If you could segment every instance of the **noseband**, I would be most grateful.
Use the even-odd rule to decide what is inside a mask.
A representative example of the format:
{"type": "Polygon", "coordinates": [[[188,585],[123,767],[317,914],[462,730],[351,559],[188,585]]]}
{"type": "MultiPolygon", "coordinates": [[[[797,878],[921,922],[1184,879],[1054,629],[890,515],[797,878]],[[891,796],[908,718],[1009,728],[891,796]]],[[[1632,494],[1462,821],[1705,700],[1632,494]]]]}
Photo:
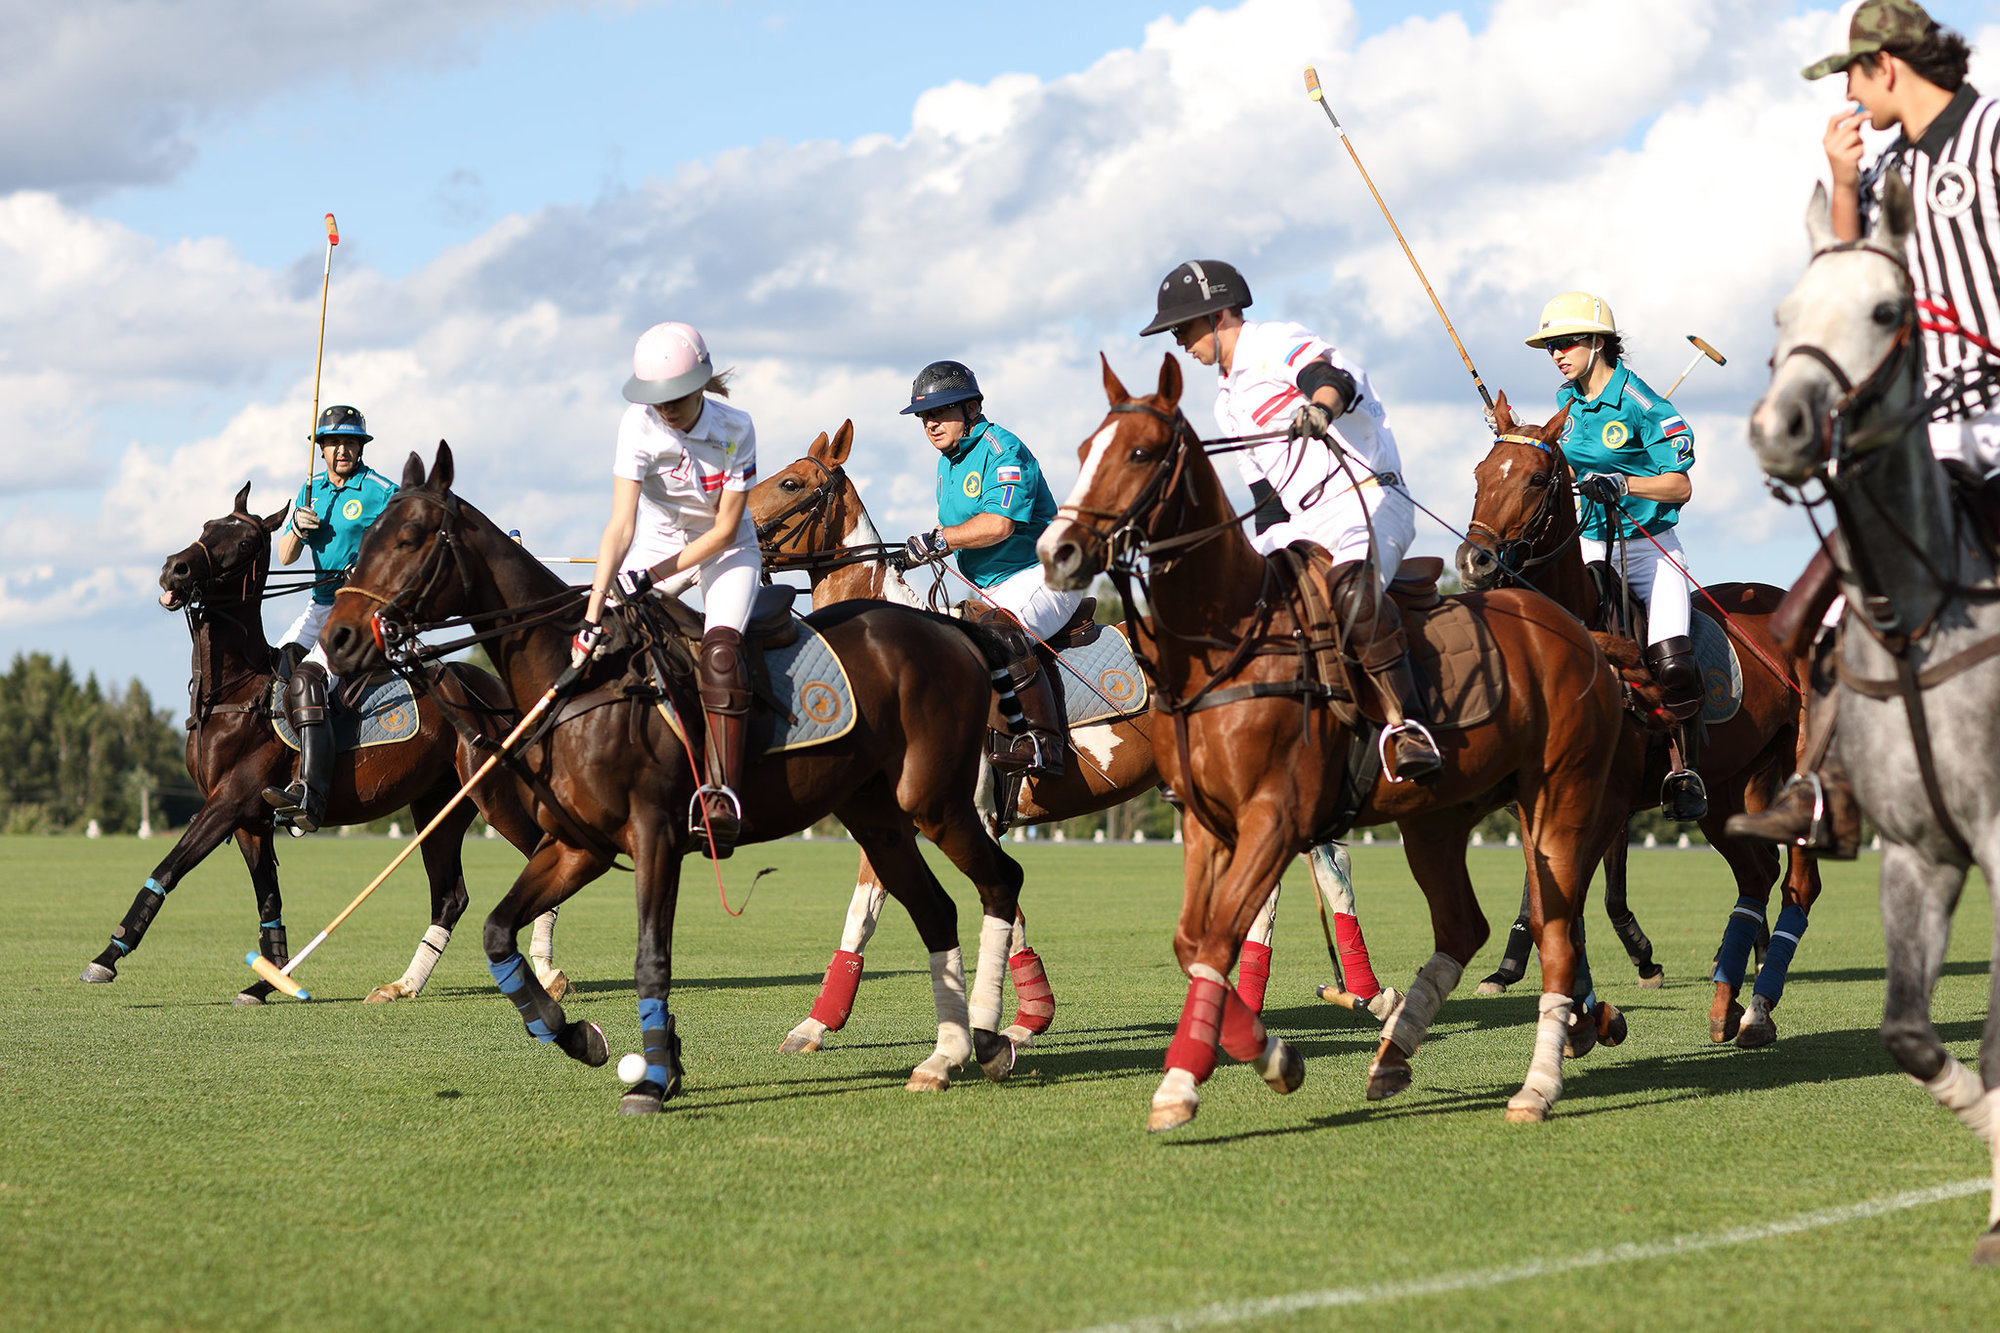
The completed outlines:
{"type": "MultiPolygon", "coordinates": [[[[1787,349],[1778,364],[1803,355],[1826,370],[1840,389],[1840,396],[1823,415],[1813,418],[1814,439],[1819,451],[1818,465],[1842,464],[1900,431],[1909,422],[1898,420],[1854,438],[1849,435],[1849,424],[1879,404],[1915,347],[1918,324],[1914,282],[1904,260],[1860,239],[1826,247],[1814,253],[1810,263],[1830,254],[1856,252],[1873,254],[1895,267],[1906,297],[1896,332],[1876,366],[1858,381],[1853,381],[1832,355],[1816,344],[1799,342],[1787,349]]],[[[1927,403],[1918,408],[1928,415],[1927,403]]]]}
{"type": "Polygon", "coordinates": [[[239,562],[217,569],[214,555],[205,541],[197,540],[190,549],[201,553],[202,572],[189,574],[190,591],[187,607],[190,611],[199,603],[205,601],[204,592],[233,578],[241,577],[242,585],[238,600],[245,601],[251,600],[254,582],[262,559],[269,550],[269,534],[254,515],[234,513],[229,518],[247,523],[255,535],[249,553],[239,562]]]}

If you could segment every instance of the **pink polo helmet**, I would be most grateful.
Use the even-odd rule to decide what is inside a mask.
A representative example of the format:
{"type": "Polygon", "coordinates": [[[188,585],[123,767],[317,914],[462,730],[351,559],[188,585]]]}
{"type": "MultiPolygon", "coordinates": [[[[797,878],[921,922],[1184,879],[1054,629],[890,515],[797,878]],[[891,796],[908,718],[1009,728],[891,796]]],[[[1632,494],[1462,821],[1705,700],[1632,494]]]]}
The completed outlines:
{"type": "Polygon", "coordinates": [[[664,322],[647,329],[636,342],[633,357],[634,373],[624,386],[623,395],[629,402],[655,405],[677,400],[700,390],[713,377],[712,359],[699,332],[686,323],[664,322]]]}

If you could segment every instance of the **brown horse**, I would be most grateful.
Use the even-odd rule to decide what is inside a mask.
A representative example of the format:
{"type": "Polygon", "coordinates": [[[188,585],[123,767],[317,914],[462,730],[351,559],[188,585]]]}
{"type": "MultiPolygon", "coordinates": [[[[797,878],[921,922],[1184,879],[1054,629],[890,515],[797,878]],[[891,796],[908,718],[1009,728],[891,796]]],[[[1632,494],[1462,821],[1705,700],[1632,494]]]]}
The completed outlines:
{"type": "MultiPolygon", "coordinates": [[[[889,556],[902,548],[884,543],[845,467],[853,449],[854,427],[847,420],[830,436],[820,433],[803,456],[764,478],[750,493],[749,508],[763,545],[767,568],[808,570],[816,609],[853,599],[886,600],[914,606],[923,602],[889,556]]],[[[1072,729],[1068,740],[1076,755],[1060,778],[1028,777],[1022,786],[1013,822],[1029,826],[1060,821],[1114,807],[1156,787],[1160,781],[1153,751],[1153,714],[1144,712],[1072,729]]],[[[780,1044],[781,1054],[822,1050],[827,1033],[841,1029],[851,1013],[863,966],[862,952],[876,929],[886,896],[864,853],[840,941],[809,1014],[780,1044]]],[[[1340,941],[1339,960],[1345,975],[1338,991],[1342,1003],[1360,1002],[1381,1019],[1400,996],[1375,982],[1370,957],[1359,926],[1343,850],[1330,843],[1308,859],[1317,890],[1327,898],[1340,941]]],[[[1018,1001],[1017,1021],[1002,1034],[1023,1046],[1046,1029],[1053,1015],[1053,997],[1039,959],[1026,943],[1025,922],[1018,917],[1008,965],[1018,1001]]],[[[1247,945],[1236,984],[1252,1008],[1262,1009],[1277,898],[1275,890],[1247,945]]],[[[982,808],[994,809],[991,768],[982,770],[982,808]]]]}
{"type": "MultiPolygon", "coordinates": [[[[991,631],[906,607],[853,602],[807,618],[838,655],[852,686],[857,720],[844,736],[800,749],[748,757],[742,785],[746,843],[784,837],[834,813],[862,845],[889,892],[908,908],[930,953],[940,1023],[937,1049],[912,1073],[912,1089],[943,1088],[950,1070],[975,1054],[991,1077],[1004,1077],[1013,1051],[999,1034],[1000,976],[1023,873],[981,824],[972,798],[995,671],[1005,666],[1005,647],[991,631]],[[914,835],[920,830],[978,887],[984,909],[979,968],[969,1007],[953,903],[924,863],[914,835]]],[[[698,776],[693,750],[700,732],[679,720],[700,716],[690,680],[667,678],[665,696],[636,697],[625,685],[636,647],[586,665],[577,689],[520,753],[543,837],[514,886],[486,919],[485,945],[492,973],[533,1036],[590,1065],[602,1065],[609,1051],[595,1024],[570,1022],[524,966],[515,946],[520,926],[601,875],[620,852],[632,858],[640,925],[635,978],[647,1072],[621,1103],[622,1112],[656,1112],[681,1086],[680,1044],[669,1008],[673,926],[683,856],[699,841],[687,823],[698,776]]],[[[356,567],[323,633],[335,669],[358,670],[379,659],[383,642],[420,624],[481,623],[502,630],[491,651],[516,704],[523,710],[568,686],[571,638],[583,600],[452,490],[452,452],[442,443],[430,475],[412,454],[399,491],[360,547],[356,567]]]]}
{"type": "MultiPolygon", "coordinates": [[[[1787,971],[1821,884],[1815,857],[1790,848],[1783,878],[1782,911],[1757,978],[1748,1012],[1737,1000],[1751,949],[1757,942],[1779,866],[1776,847],[1725,833],[1729,815],[1763,809],[1793,767],[1803,725],[1803,699],[1792,681],[1803,678],[1804,662],[1790,660],[1768,626],[1785,590],[1762,584],[1729,583],[1708,586],[1695,608],[1714,614],[1707,597],[1728,611],[1726,629],[1742,643],[1743,704],[1730,719],[1708,726],[1700,762],[1709,792],[1709,809],[1699,826],[1733,871],[1739,892],[1716,959],[1710,1039],[1746,1047],[1764,1046],[1777,1038],[1771,1012],[1783,994],[1787,971]]],[[[1572,471],[1560,448],[1564,413],[1540,427],[1518,425],[1502,394],[1497,411],[1497,432],[1501,437],[1476,470],[1476,494],[1468,541],[1460,547],[1457,561],[1463,585],[1472,590],[1524,585],[1539,591],[1596,631],[1610,628],[1608,611],[1580,553],[1572,471]]],[[[1606,807],[1637,812],[1658,805],[1668,762],[1664,746],[1633,724],[1613,772],[1606,807]]],[[[1624,901],[1625,842],[1617,837],[1606,855],[1607,900],[1624,901]]],[[[1526,943],[1516,943],[1524,967],[1526,943]]]]}
{"type": "MultiPolygon", "coordinates": [[[[1244,535],[1211,461],[1178,407],[1182,384],[1178,362],[1168,355],[1155,394],[1135,401],[1105,362],[1106,420],[1080,448],[1080,479],[1038,548],[1052,586],[1079,587],[1104,568],[1130,575],[1137,557],[1147,557],[1155,715],[1176,734],[1157,754],[1161,775],[1187,806],[1184,900],[1174,948],[1191,984],[1148,1123],[1155,1132],[1187,1124],[1199,1108],[1198,1086],[1214,1069],[1217,1042],[1283,1093],[1302,1082],[1304,1064],[1286,1043],[1270,1035],[1225,981],[1252,917],[1283,866],[1337,822],[1354,730],[1330,707],[1304,705],[1324,682],[1302,679],[1295,632],[1309,640],[1326,634],[1277,591],[1277,561],[1261,557],[1244,535]]],[[[1464,864],[1469,833],[1483,814],[1510,800],[1518,802],[1544,983],[1533,1058],[1525,1085],[1508,1101],[1508,1119],[1541,1120],[1558,1100],[1575,962],[1569,929],[1609,832],[1598,801],[1621,728],[1618,684],[1591,637],[1572,617],[1533,593],[1503,591],[1462,598],[1502,656],[1506,692],[1487,721],[1437,732],[1446,768],[1433,784],[1369,782],[1351,822],[1399,824],[1408,862],[1430,905],[1436,950],[1387,1022],[1368,1079],[1371,1100],[1409,1087],[1411,1054],[1489,932],[1464,864]]]]}
{"type": "MultiPolygon", "coordinates": [[[[176,884],[233,833],[249,869],[259,914],[261,954],[282,967],[288,956],[270,808],[261,797],[264,787],[290,782],[295,753],[275,733],[267,708],[276,668],[260,615],[270,566],[270,536],[284,521],[286,510],[262,518],[248,511],[250,485],[245,483],[228,515],[205,524],[200,538],[162,565],[160,605],[186,612],[193,641],[193,671],[186,765],[205,801],[175,845],[145,883],[105,950],[80,974],[83,982],[112,982],[176,884]]],[[[441,712],[438,699],[427,694],[418,700],[418,730],[408,741],[341,753],[335,761],[328,811],[331,824],[363,823],[409,807],[417,821],[429,822],[484,759],[441,712]]],[[[469,901],[461,864],[462,838],[477,813],[525,854],[540,837],[511,783],[487,781],[468,804],[461,804],[421,848],[430,887],[433,918],[404,976],[370,991],[370,1003],[412,997],[420,991],[469,901]]],[[[496,739],[510,729],[516,716],[497,678],[462,663],[435,672],[430,689],[450,703],[476,732],[496,739]]],[[[568,982],[538,950],[537,967],[552,988],[567,989],[568,982]]],[[[260,980],[235,997],[238,1004],[261,1004],[272,988],[260,980]]],[[[553,915],[537,937],[552,949],[553,915]]]]}

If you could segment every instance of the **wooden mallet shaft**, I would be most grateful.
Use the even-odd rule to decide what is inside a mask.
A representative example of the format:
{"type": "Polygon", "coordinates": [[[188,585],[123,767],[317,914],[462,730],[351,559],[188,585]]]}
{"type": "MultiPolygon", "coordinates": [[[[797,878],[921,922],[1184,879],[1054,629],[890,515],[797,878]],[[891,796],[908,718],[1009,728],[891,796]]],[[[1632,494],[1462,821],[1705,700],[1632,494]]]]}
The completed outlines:
{"type": "Polygon", "coordinates": [[[319,460],[316,437],[318,420],[324,345],[324,337],[330,276],[331,255],[339,240],[335,216],[330,212],[323,217],[327,239],[323,272],[322,299],[315,364],[315,377],[313,395],[312,420],[309,426],[309,461],[306,481],[309,488],[316,472],[319,460]]]}

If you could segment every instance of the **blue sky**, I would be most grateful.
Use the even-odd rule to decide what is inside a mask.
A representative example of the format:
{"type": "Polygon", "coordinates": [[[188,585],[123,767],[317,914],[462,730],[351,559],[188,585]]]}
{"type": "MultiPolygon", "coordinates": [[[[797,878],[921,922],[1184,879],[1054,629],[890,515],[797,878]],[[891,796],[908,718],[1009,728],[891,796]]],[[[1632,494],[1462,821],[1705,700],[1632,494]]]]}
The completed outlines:
{"type": "MultiPolygon", "coordinates": [[[[1250,275],[1260,313],[1310,322],[1370,368],[1425,503],[1462,519],[1482,438],[1476,398],[1387,228],[1298,81],[1313,62],[1487,379],[1534,409],[1554,393],[1546,365],[1519,342],[1547,294],[1578,285],[1607,293],[1630,331],[1636,369],[1663,385],[1686,363],[1684,334],[1699,331],[1732,357],[1727,369],[1701,368],[1675,400],[1700,432],[1697,496],[1682,526],[1704,577],[1789,581],[1807,547],[1801,522],[1766,499],[1742,448],[1742,419],[1761,386],[1771,307],[1802,261],[1799,220],[1837,88],[1800,82],[1797,66],[1831,49],[1841,25],[1827,10],[1788,0],[1502,0],[1474,5],[1245,0],[1212,8],[1121,0],[981,6],[428,0],[74,1],[61,7],[16,4],[0,69],[0,386],[13,410],[0,428],[0,654],[45,649],[113,680],[137,674],[164,705],[183,695],[186,630],[150,602],[157,565],[250,478],[267,510],[296,488],[305,453],[324,211],[341,218],[327,337],[326,398],[362,405],[379,435],[369,461],[394,476],[406,451],[453,439],[465,492],[551,552],[589,549],[602,522],[610,446],[632,336],[657,318],[693,318],[738,379],[773,463],[852,416],[869,507],[893,536],[929,523],[929,457],[895,410],[916,367],[945,354],[975,362],[996,415],[1034,446],[1059,490],[1075,472],[1071,450],[1098,418],[1097,352],[1138,382],[1165,349],[1136,339],[1159,274],[1189,255],[1231,257],[1250,275]]],[[[1953,2],[1933,11],[1992,46],[1995,4],[1953,2]]],[[[1188,405],[1202,423],[1212,376],[1193,374],[1188,405]]],[[[1417,549],[1446,553],[1454,540],[1425,526],[1417,549]]]]}

